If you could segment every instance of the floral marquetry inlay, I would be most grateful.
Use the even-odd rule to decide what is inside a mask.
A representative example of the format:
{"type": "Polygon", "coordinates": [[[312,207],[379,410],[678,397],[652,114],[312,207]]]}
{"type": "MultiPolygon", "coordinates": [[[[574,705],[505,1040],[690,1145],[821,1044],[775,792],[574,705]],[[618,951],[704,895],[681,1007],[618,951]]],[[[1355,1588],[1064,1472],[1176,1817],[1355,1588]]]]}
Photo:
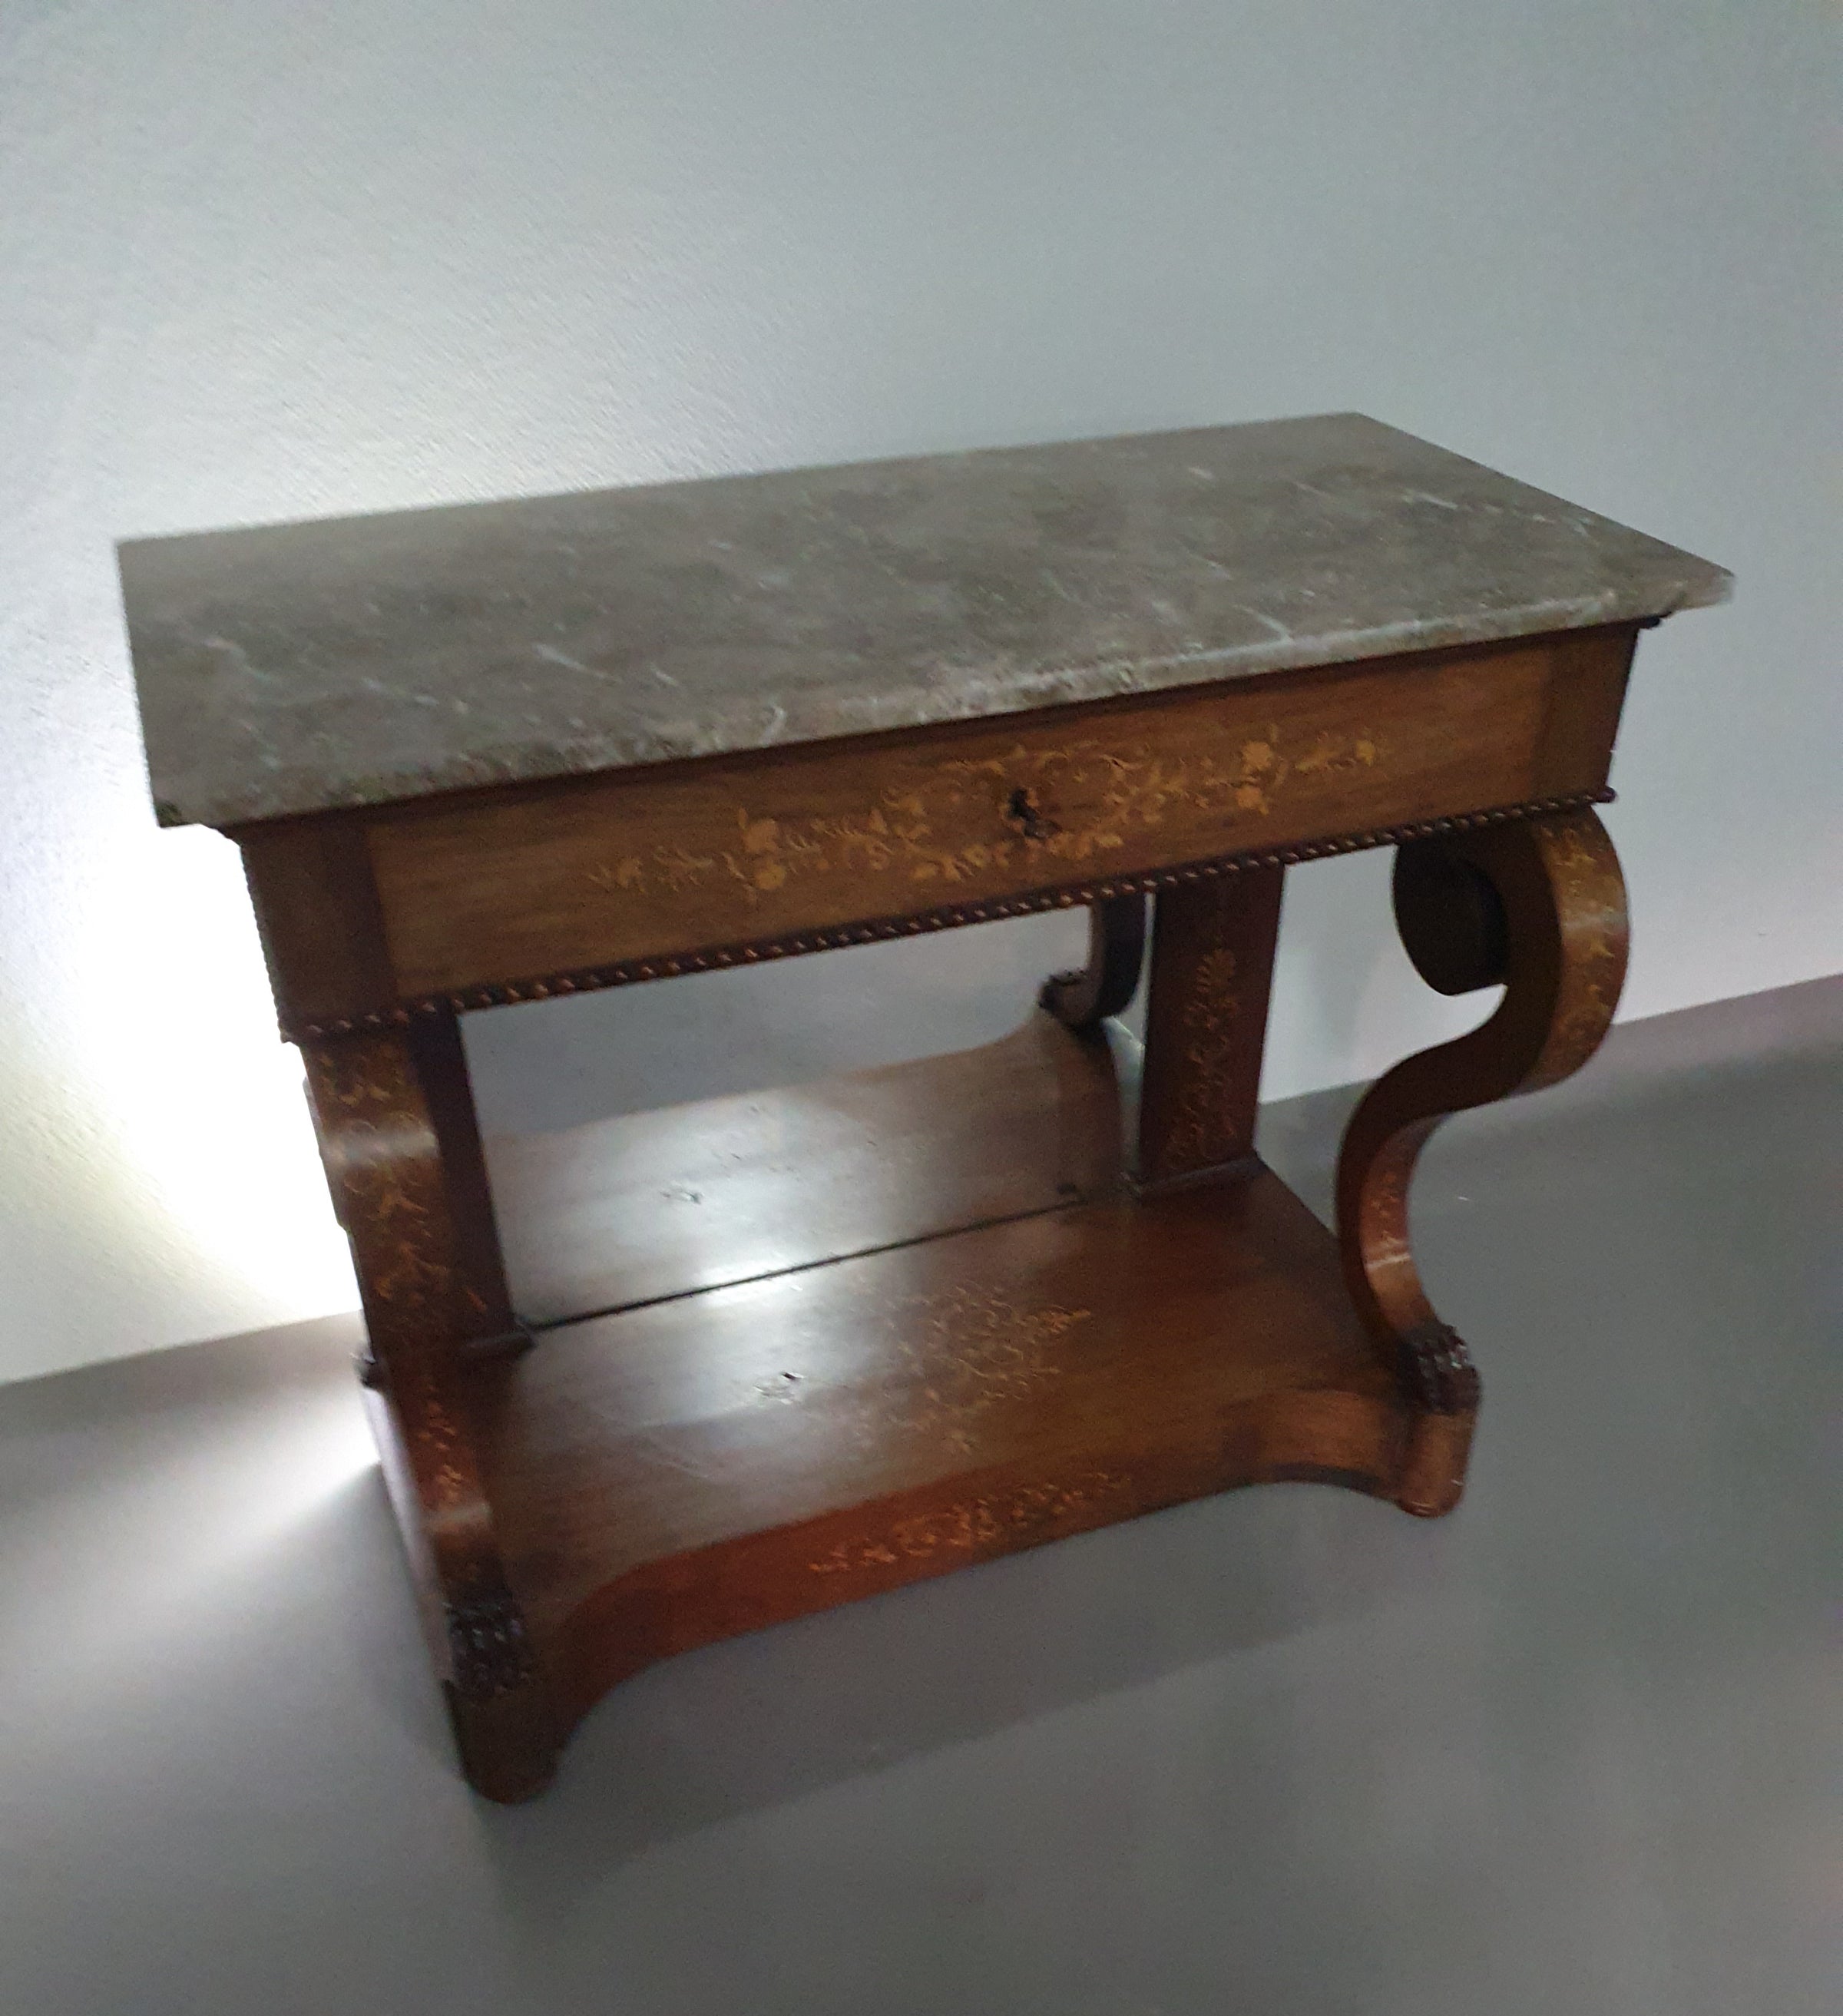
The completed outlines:
{"type": "Polygon", "coordinates": [[[1097,1470],[1064,1485],[1042,1481],[953,1503],[941,1509],[895,1522],[883,1533],[868,1534],[841,1543],[808,1564],[811,1573],[824,1575],[861,1572],[989,1550],[1040,1530],[1045,1532],[1087,1514],[1090,1522],[1096,1508],[1118,1506],[1129,1489],[1130,1480],[1122,1473],[1097,1470]]]}
{"type": "Polygon", "coordinates": [[[340,1220],[363,1249],[368,1297],[377,1319],[392,1315],[411,1328],[440,1320],[458,1287],[439,1151],[406,1045],[380,1035],[319,1047],[309,1058],[311,1093],[325,1161],[340,1220]]]}
{"type": "Polygon", "coordinates": [[[981,1424],[997,1409],[1027,1404],[1057,1383],[1066,1369],[1062,1341],[1092,1316],[1091,1310],[1051,1305],[1027,1307],[995,1293],[962,1285],[940,1295],[918,1299],[890,1311],[887,1321],[898,1363],[910,1375],[894,1397],[879,1401],[875,1432],[880,1441],[892,1424],[930,1435],[963,1453],[970,1452],[981,1424]]]}
{"type": "Polygon", "coordinates": [[[1534,821],[1532,830],[1544,855],[1568,923],[1568,957],[1552,1032],[1539,1074],[1546,1082],[1567,1075],[1597,1047],[1611,1023],[1622,988],[1629,948],[1623,883],[1610,840],[1596,819],[1534,821]]]}
{"type": "Polygon", "coordinates": [[[701,845],[661,844],[625,854],[590,871],[590,880],[607,892],[682,891],[718,880],[737,884],[757,899],[803,877],[840,875],[938,890],[1021,866],[1047,873],[1105,865],[1107,858],[1177,817],[1259,822],[1300,785],[1377,765],[1384,753],[1374,736],[1319,734],[1294,749],[1277,725],[1222,754],[1112,747],[1095,740],[1056,747],[1017,747],[1000,756],[941,761],[912,778],[891,783],[862,808],[834,815],[772,813],[759,805],[735,805],[701,845]]]}

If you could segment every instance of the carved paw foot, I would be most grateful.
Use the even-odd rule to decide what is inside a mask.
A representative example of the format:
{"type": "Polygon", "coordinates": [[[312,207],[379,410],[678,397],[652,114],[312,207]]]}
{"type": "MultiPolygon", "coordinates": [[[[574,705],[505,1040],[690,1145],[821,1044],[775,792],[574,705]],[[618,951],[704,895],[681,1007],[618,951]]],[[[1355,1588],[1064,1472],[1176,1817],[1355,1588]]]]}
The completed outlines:
{"type": "Polygon", "coordinates": [[[515,1690],[532,1679],[535,1664],[524,1618],[509,1589],[481,1590],[449,1601],[445,1606],[445,1624],[452,1664],[452,1686],[462,1700],[472,1702],[485,1701],[515,1690]]]}
{"type": "Polygon", "coordinates": [[[1475,1413],[1480,1400],[1480,1381],[1466,1344],[1450,1327],[1436,1319],[1418,1324],[1401,1338],[1403,1381],[1412,1402],[1424,1413],[1448,1416],[1475,1413]]]}

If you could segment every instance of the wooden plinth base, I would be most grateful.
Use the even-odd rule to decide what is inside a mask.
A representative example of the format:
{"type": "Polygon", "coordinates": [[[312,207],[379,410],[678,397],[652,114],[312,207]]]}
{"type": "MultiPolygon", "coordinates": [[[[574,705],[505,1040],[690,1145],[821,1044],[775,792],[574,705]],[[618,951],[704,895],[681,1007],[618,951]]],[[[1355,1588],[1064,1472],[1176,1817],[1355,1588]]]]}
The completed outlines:
{"type": "MultiPolygon", "coordinates": [[[[512,1602],[543,1693],[542,1752],[619,1679],[670,1653],[1236,1485],[1301,1478],[1402,1496],[1415,1434],[1410,1400],[1352,1311],[1334,1237],[1255,1159],[1153,1197],[1136,1194],[1121,1149],[1130,1042],[1068,1031],[1042,1013],[1015,1036],[984,1050],[747,1100],[724,1100],[500,1145],[492,1161],[509,1264],[521,1310],[596,1292],[627,1305],[541,1331],[531,1349],[448,1375],[448,1404],[469,1423],[512,1602]]],[[[522,1690],[470,1707],[496,1755],[522,1690]]],[[[543,1782],[538,1769],[482,1789],[516,1797],[543,1782]]],[[[388,1441],[395,1409],[376,1410],[388,1441]]]]}

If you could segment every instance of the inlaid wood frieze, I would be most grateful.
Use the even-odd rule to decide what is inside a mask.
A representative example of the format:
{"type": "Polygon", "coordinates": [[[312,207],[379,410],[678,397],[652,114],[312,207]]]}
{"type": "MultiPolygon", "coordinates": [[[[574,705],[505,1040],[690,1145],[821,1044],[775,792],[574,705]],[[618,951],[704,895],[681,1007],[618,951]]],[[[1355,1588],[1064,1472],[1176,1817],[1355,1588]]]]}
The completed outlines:
{"type": "Polygon", "coordinates": [[[281,1034],[288,1041],[405,1027],[413,1017],[449,1014],[546,999],[932,932],[1059,909],[1107,905],[1223,877],[1277,868],[1521,819],[1612,803],[1616,794],[1604,787],[1588,794],[1548,798],[1321,838],[1266,851],[1226,855],[1140,874],[1056,885],[1006,898],[938,905],[901,916],[863,919],[834,928],[818,929],[778,939],[749,940],[647,959],[498,982],[339,1016],[293,1013],[286,991],[278,988],[281,1034]]]}
{"type": "Polygon", "coordinates": [[[1579,644],[1563,652],[1539,644],[1380,664],[1084,709],[1069,723],[980,724],[688,765],[382,812],[367,824],[376,895],[399,996],[456,995],[505,981],[653,961],[661,969],[727,945],[797,943],[872,920],[1042,902],[1046,891],[1118,885],[1204,859],[1262,853],[1601,789],[1604,767],[1557,733],[1557,715],[1582,687],[1579,644]]]}
{"type": "Polygon", "coordinates": [[[1169,822],[1268,815],[1298,784],[1378,764],[1384,753],[1374,736],[1319,734],[1308,747],[1288,754],[1282,728],[1269,722],[1238,745],[1193,754],[1162,751],[1147,743],[1111,747],[1096,739],[1036,747],[1022,740],[988,758],[942,760],[884,785],[874,801],[833,815],[772,816],[745,802],[734,807],[733,830],[715,833],[709,852],[660,844],[589,868],[589,883],[607,894],[657,888],[677,895],[719,880],[734,884],[751,905],[799,880],[848,875],[869,893],[905,883],[910,896],[931,884],[958,885],[1015,869],[1035,874],[1092,867],[1169,822]],[[988,838],[960,839],[967,829],[990,827],[995,806],[1001,823],[988,838]]]}

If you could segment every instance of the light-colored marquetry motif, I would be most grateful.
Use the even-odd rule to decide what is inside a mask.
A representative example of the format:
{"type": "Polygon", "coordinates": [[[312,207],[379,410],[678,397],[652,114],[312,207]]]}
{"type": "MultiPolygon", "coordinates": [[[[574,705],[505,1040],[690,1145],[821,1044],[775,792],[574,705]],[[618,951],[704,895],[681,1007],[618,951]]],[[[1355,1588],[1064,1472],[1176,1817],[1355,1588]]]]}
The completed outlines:
{"type": "Polygon", "coordinates": [[[609,895],[653,890],[678,893],[725,878],[758,898],[803,877],[848,875],[873,887],[880,882],[944,889],[997,869],[1036,866],[1046,873],[1096,865],[1180,812],[1191,815],[1266,817],[1297,780],[1319,781],[1382,762],[1383,750],[1373,735],[1317,735],[1294,754],[1276,725],[1226,755],[1114,748],[1094,740],[1051,748],[1024,746],[980,760],[943,759],[913,779],[893,783],[861,812],[781,817],[737,805],[702,845],[660,844],[595,866],[589,880],[609,895]],[[983,823],[991,831],[966,840],[969,820],[983,823]]]}
{"type": "Polygon", "coordinates": [[[409,1043],[387,1031],[311,1043],[308,1049],[310,1100],[337,1211],[351,1238],[361,1276],[372,1352],[391,1360],[390,1385],[413,1450],[418,1475],[433,1503],[456,1514],[478,1502],[467,1434],[437,1371],[437,1356],[459,1340],[491,1328],[488,1305],[455,1260],[455,1239],[441,1154],[409,1043]]]}
{"type": "Polygon", "coordinates": [[[866,1572],[1017,1543],[1018,1535],[1048,1530],[1100,1506],[1116,1504],[1128,1491],[1130,1480],[1124,1473],[1097,1470],[1064,1484],[1035,1483],[969,1499],[895,1522],[881,1533],[844,1540],[808,1563],[809,1571],[819,1575],[866,1572]]]}
{"type": "MultiPolygon", "coordinates": [[[[1338,1216],[1347,1277],[1359,1309],[1380,1344],[1396,1356],[1410,1401],[1424,1416],[1468,1417],[1478,1407],[1478,1380],[1463,1342],[1435,1313],[1420,1281],[1410,1244],[1409,1193],[1416,1162],[1426,1141],[1445,1115],[1555,1083],[1578,1069],[1596,1049],[1612,1020],[1625,973],[1627,932],[1624,884],[1611,839],[1590,809],[1505,825],[1453,841],[1454,851],[1491,878],[1507,912],[1510,949],[1505,995],[1491,1018],[1469,1034],[1401,1064],[1373,1085],[1351,1120],[1340,1162],[1338,1216]]],[[[1458,1472],[1442,1457],[1443,1469],[1421,1510],[1443,1510],[1456,1492],[1458,1472]]]]}
{"type": "Polygon", "coordinates": [[[1614,794],[1604,788],[1395,826],[1382,826],[1268,850],[1233,851],[1171,868],[1099,873],[1052,882],[1038,889],[997,897],[941,902],[924,897],[917,907],[778,936],[769,934],[673,954],[632,958],[433,993],[409,995],[391,1006],[322,1018],[281,1013],[281,1033],[286,1041],[301,1042],[364,1031],[401,1029],[419,1018],[573,995],[691,973],[722,969],[1157,891],[1259,869],[1294,865],[1421,838],[1460,833],[1611,802],[1614,794]]]}
{"type": "Polygon", "coordinates": [[[1612,1021],[1622,988],[1627,958],[1628,933],[1622,881],[1611,841],[1598,820],[1590,817],[1532,821],[1531,831],[1546,860],[1558,909],[1567,920],[1567,962],[1541,1072],[1545,1082],[1569,1074],[1599,1046],[1612,1021]]]}
{"type": "Polygon", "coordinates": [[[440,1156],[433,1129],[421,1116],[422,1094],[405,1043],[372,1035],[326,1048],[312,1060],[311,1097],[327,1169],[341,1222],[366,1245],[367,1286],[372,1297],[411,1321],[441,1305],[455,1291],[456,1276],[448,1251],[449,1233],[440,1156]]]}
{"type": "Polygon", "coordinates": [[[926,1436],[963,1453],[973,1448],[977,1425],[996,1409],[1026,1405],[1057,1383],[1067,1369],[1061,1342],[1092,1317],[1092,1311],[1058,1305],[1024,1306],[990,1291],[963,1285],[891,1309],[886,1321],[893,1356],[908,1376],[892,1395],[879,1397],[873,1435],[881,1442],[892,1426],[926,1436]]]}
{"type": "MultiPolygon", "coordinates": [[[[1237,1025],[1242,1008],[1236,990],[1237,962],[1235,952],[1219,941],[1207,950],[1197,964],[1182,1017],[1186,1069],[1176,1118],[1166,1148],[1166,1167],[1172,1172],[1204,1168],[1230,1159],[1245,1147],[1228,1130],[1229,1093],[1236,1069],[1237,1025]]],[[[1219,916],[1229,891],[1225,890],[1215,905],[1219,916]]]]}

